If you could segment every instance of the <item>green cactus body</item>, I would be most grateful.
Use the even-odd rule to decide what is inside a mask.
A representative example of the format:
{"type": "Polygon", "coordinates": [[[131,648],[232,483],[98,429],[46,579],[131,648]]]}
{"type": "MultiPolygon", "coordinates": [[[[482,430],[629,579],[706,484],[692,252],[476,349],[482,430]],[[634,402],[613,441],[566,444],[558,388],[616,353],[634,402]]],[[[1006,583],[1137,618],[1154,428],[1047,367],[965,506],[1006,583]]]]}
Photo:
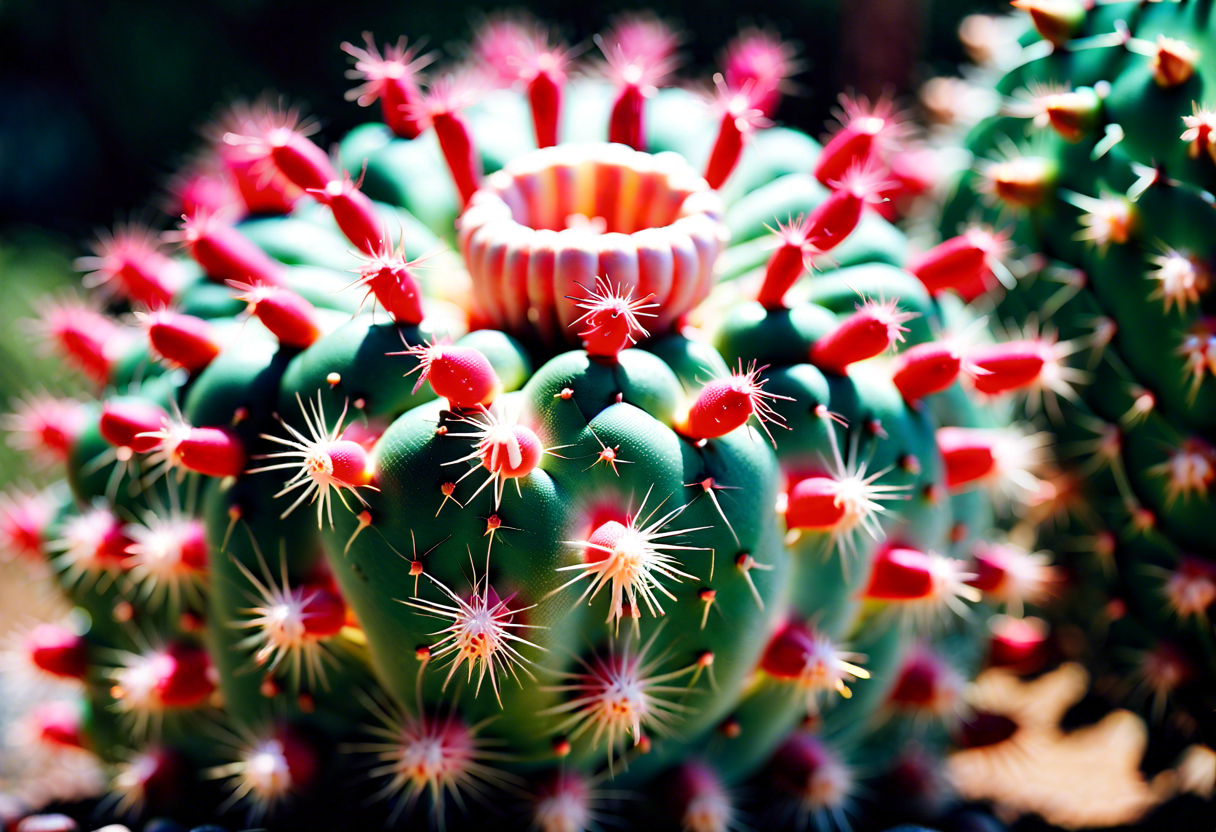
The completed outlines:
{"type": "MultiPolygon", "coordinates": [[[[438,817],[535,786],[528,822],[546,830],[584,828],[607,781],[669,799],[682,824],[708,832],[738,828],[727,789],[769,769],[781,812],[823,825],[859,810],[856,771],[882,771],[914,746],[943,753],[960,718],[965,685],[984,660],[985,616],[1021,595],[976,589],[971,548],[1004,522],[1005,510],[984,486],[1004,481],[1011,459],[960,475],[940,446],[945,429],[975,429],[981,457],[1011,428],[1002,407],[973,396],[952,337],[968,325],[966,310],[933,297],[908,266],[907,239],[869,206],[883,205],[883,167],[896,150],[853,123],[895,125],[887,104],[846,105],[845,125],[825,148],[794,130],[763,126],[754,100],[727,81],[717,107],[674,87],[647,98],[633,80],[571,82],[559,113],[538,91],[493,90],[471,107],[442,75],[423,94],[372,74],[378,95],[405,95],[406,109],[350,133],[337,154],[361,190],[277,110],[233,114],[221,146],[252,213],[234,224],[221,206],[190,204],[177,239],[192,257],[169,259],[148,245],[126,266],[97,257],[101,278],[131,284],[112,306],[141,312],[141,329],[115,328],[123,353],[87,337],[112,321],[88,309],[59,311],[50,333],[104,385],[101,401],[62,419],[71,495],[43,537],[73,602],[89,612],[96,751],[113,762],[139,747],[170,748],[231,791],[233,804],[259,815],[309,806],[306,794],[349,767],[381,816],[395,819],[421,801],[438,817]],[[150,665],[138,696],[97,658],[104,649],[146,654],[180,642],[194,659],[150,665]],[[328,759],[332,748],[350,749],[349,764],[328,759]],[[808,255],[823,273],[801,281],[808,255]]],[[[379,57],[347,45],[360,62],[405,66],[413,53],[379,57]]],[[[154,798],[139,782],[126,788],[134,805],[154,798]]]]}

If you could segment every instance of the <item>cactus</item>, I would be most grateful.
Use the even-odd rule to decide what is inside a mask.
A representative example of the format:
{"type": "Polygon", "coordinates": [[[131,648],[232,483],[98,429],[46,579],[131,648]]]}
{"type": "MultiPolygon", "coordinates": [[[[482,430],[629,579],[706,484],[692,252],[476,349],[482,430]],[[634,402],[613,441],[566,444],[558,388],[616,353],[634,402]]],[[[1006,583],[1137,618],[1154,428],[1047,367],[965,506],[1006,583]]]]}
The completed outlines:
{"type": "Polygon", "coordinates": [[[1211,291],[1216,163],[1208,133],[1216,72],[1210,47],[1213,29],[1210,2],[1118,3],[1018,1],[1026,15],[1009,61],[974,77],[977,84],[993,83],[1002,107],[975,123],[965,142],[975,161],[943,214],[944,230],[967,218],[992,223],[1023,257],[1020,279],[1004,288],[992,282],[937,282],[931,287],[995,307],[1001,319],[1036,326],[1021,362],[1056,366],[1042,390],[1048,424],[1058,439],[1062,457],[1051,496],[1029,520],[1043,520],[1040,541],[1066,559],[1072,590],[1062,594],[1061,616],[1071,623],[1073,654],[1093,667],[1099,694],[1137,709],[1148,719],[1154,740],[1146,764],[1154,770],[1175,761],[1186,744],[1212,744],[1213,636],[1209,614],[1216,596],[1209,515],[1212,468],[1211,291]]]}
{"type": "MultiPolygon", "coordinates": [[[[174,184],[182,222],[164,235],[174,254],[142,228],[120,228],[80,263],[95,300],[57,299],[43,314],[43,333],[100,391],[94,402],[31,398],[8,419],[15,440],[65,466],[69,488],[9,499],[2,528],[14,547],[46,560],[49,575],[83,613],[76,629],[31,634],[24,649],[40,671],[81,681],[81,742],[111,764],[119,810],[199,805],[291,825],[367,810],[390,823],[426,811],[440,824],[473,821],[489,811],[547,830],[586,828],[608,813],[653,816],[656,809],[614,800],[623,787],[654,796],[673,829],[739,829],[738,791],[755,777],[774,795],[760,820],[832,828],[864,810],[863,777],[903,778],[909,811],[927,817],[940,798],[928,773],[968,717],[964,687],[987,657],[990,614],[1037,600],[1050,570],[1000,538],[1009,505],[1035,491],[1038,439],[1007,420],[1004,394],[1039,382],[1022,371],[1019,345],[993,347],[959,304],[939,303],[918,282],[905,237],[879,214],[903,188],[893,172],[907,138],[890,102],[847,102],[827,146],[767,121],[784,89],[791,50],[771,35],[748,31],[730,48],[711,99],[669,85],[679,39],[655,18],[623,18],[600,40],[604,60],[575,79],[570,51],[524,20],[493,19],[474,41],[469,66],[445,72],[409,44],[345,46],[361,84],[351,98],[380,106],[385,122],[358,127],[327,155],[295,109],[270,101],[232,108],[218,122],[209,151],[174,184]]],[[[1001,245],[992,241],[974,272],[1000,271],[1001,245]]]]}

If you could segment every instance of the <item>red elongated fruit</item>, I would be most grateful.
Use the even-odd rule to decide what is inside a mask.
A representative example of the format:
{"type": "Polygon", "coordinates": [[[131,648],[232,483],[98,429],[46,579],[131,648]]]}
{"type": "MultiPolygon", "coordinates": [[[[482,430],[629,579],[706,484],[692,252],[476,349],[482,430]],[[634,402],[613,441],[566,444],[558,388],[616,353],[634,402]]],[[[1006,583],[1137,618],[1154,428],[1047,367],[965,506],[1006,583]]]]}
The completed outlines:
{"type": "Polygon", "coordinates": [[[918,278],[931,293],[952,290],[960,291],[977,283],[987,283],[996,268],[1002,268],[1001,261],[1010,249],[1007,235],[995,233],[984,227],[973,227],[958,236],[948,239],[910,261],[907,269],[918,278]]]}
{"type": "Polygon", "coordinates": [[[637,82],[625,84],[618,93],[610,112],[608,142],[623,144],[638,150],[645,151],[644,115],[645,97],[637,82]]]}
{"type": "Polygon", "coordinates": [[[471,129],[462,115],[455,110],[434,114],[431,120],[443,154],[461,198],[462,205],[466,205],[480,186],[482,175],[482,163],[473,141],[471,129]]]}
{"type": "Polygon", "coordinates": [[[447,399],[453,408],[474,408],[490,405],[501,391],[501,383],[489,360],[477,348],[430,343],[418,345],[398,354],[412,355],[418,358],[420,364],[407,374],[420,373],[414,388],[416,392],[423,382],[429,382],[436,395],[447,399]]]}
{"type": "Polygon", "coordinates": [[[831,188],[854,166],[867,164],[875,160],[879,151],[892,144],[902,132],[900,121],[890,100],[880,99],[872,105],[864,98],[854,99],[843,96],[839,99],[843,109],[839,114],[841,127],[825,145],[816,163],[813,173],[820,182],[831,188]]]}
{"type": "Polygon", "coordinates": [[[360,48],[348,42],[341,43],[341,49],[353,58],[354,67],[347,76],[359,79],[364,83],[345,94],[348,100],[356,100],[359,106],[367,107],[379,99],[383,121],[397,136],[407,139],[414,139],[422,132],[422,126],[411,112],[416,109],[422,98],[418,83],[419,72],[434,60],[432,55],[419,55],[419,46],[408,47],[404,36],[395,44],[387,44],[382,55],[371,33],[363,32],[365,48],[360,48]]]}
{"type": "Polygon", "coordinates": [[[816,250],[808,239],[812,229],[811,224],[803,215],[784,224],[779,222],[775,233],[780,243],[767,261],[764,280],[756,299],[767,309],[784,309],[784,296],[811,265],[811,256],[816,250]]]}
{"type": "Polygon", "coordinates": [[[537,147],[542,148],[554,146],[558,143],[558,131],[560,120],[564,74],[559,67],[553,66],[557,60],[551,56],[542,55],[536,58],[537,65],[534,77],[527,82],[526,93],[529,101],[537,147]],[[546,56],[551,60],[545,61],[546,56]]]}
{"type": "Polygon", "coordinates": [[[978,391],[992,395],[1014,391],[1033,385],[1041,378],[1044,368],[1052,358],[1045,350],[1043,344],[1036,340],[1020,340],[996,344],[975,346],[968,355],[969,363],[979,371],[973,374],[972,383],[978,391]]]}
{"type": "Polygon", "coordinates": [[[953,427],[939,428],[935,437],[945,465],[946,484],[950,488],[956,488],[982,480],[997,471],[998,459],[996,450],[997,436],[991,432],[983,429],[972,429],[953,427]]]}
{"type": "Polygon", "coordinates": [[[88,646],[83,637],[65,627],[49,623],[42,623],[37,625],[26,635],[24,643],[30,659],[35,666],[47,673],[64,679],[83,679],[88,671],[88,646]]]}
{"type": "Polygon", "coordinates": [[[385,239],[380,218],[371,199],[360,190],[358,184],[348,179],[333,179],[322,188],[309,191],[330,207],[336,222],[343,233],[357,248],[366,254],[373,255],[380,251],[385,239]]]}
{"type": "Polygon", "coordinates": [[[13,413],[0,417],[0,424],[10,433],[9,442],[15,447],[56,462],[65,461],[86,427],[86,412],[78,400],[66,398],[58,398],[42,395],[15,402],[13,413]]]}
{"type": "Polygon", "coordinates": [[[269,156],[276,168],[290,181],[302,190],[322,188],[339,177],[325,151],[297,130],[285,126],[268,130],[264,139],[269,148],[269,156]]]}
{"type": "Polygon", "coordinates": [[[207,275],[217,282],[238,281],[254,285],[276,286],[282,284],[283,265],[272,258],[219,215],[199,214],[183,218],[180,230],[166,233],[165,240],[183,243],[207,275]]]}
{"type": "Polygon", "coordinates": [[[809,477],[799,481],[789,492],[786,514],[786,521],[789,528],[813,530],[830,530],[836,528],[846,514],[846,505],[840,498],[839,485],[836,480],[826,477],[809,477]]]}
{"type": "Polygon", "coordinates": [[[113,234],[102,232],[92,247],[95,255],[77,259],[73,265],[77,269],[89,272],[84,279],[86,287],[100,287],[108,291],[114,291],[137,304],[154,309],[167,305],[183,281],[179,265],[161,252],[155,235],[149,228],[135,224],[117,226],[113,234]]]}
{"type": "Polygon", "coordinates": [[[241,440],[229,429],[217,427],[189,427],[175,444],[173,454],[178,463],[189,470],[206,475],[220,478],[240,475],[246,467],[247,457],[241,440]]]}
{"type": "Polygon", "coordinates": [[[753,28],[742,30],[728,45],[720,62],[727,87],[733,91],[747,93],[753,106],[767,117],[772,117],[778,108],[789,79],[799,68],[795,47],[781,40],[777,33],[753,28]]]}
{"type": "Polygon", "coordinates": [[[678,420],[676,429],[692,439],[705,439],[723,436],[742,426],[754,415],[767,434],[767,422],[773,422],[784,427],[785,419],[771,407],[768,401],[789,398],[769,393],[762,388],[766,382],[760,375],[768,366],[757,368],[754,362],[744,372],[741,363],[738,371],[728,378],[711,381],[704,386],[684,417],[678,420]]]}
{"type": "Polygon", "coordinates": [[[123,330],[114,320],[80,302],[69,299],[62,302],[48,304],[43,312],[38,326],[69,363],[92,380],[100,384],[107,383],[114,357],[126,339],[123,330]]]}
{"type": "Polygon", "coordinates": [[[34,708],[29,718],[39,739],[48,744],[65,748],[84,749],[86,745],[85,734],[85,725],[80,706],[69,702],[56,701],[42,703],[34,708]]]}
{"type": "Polygon", "coordinates": [[[810,351],[810,362],[823,371],[843,375],[850,364],[880,355],[896,343],[903,340],[902,333],[908,330],[901,324],[915,317],[914,313],[902,313],[894,302],[877,303],[871,301],[863,305],[852,315],[839,323],[837,327],[815,343],[810,351]]]}
{"type": "Polygon", "coordinates": [[[331,637],[338,634],[345,625],[347,616],[346,604],[340,595],[334,590],[320,586],[304,587],[303,592],[304,602],[302,616],[305,631],[311,636],[319,639],[331,637]]]}
{"type": "Polygon", "coordinates": [[[718,189],[723,185],[737,164],[742,152],[746,138],[758,128],[768,123],[761,110],[754,106],[752,97],[748,92],[731,89],[720,74],[714,77],[718,90],[716,107],[721,113],[720,127],[704,175],[711,188],[718,189]]]}
{"type": "Polygon", "coordinates": [[[921,551],[903,547],[893,546],[883,548],[875,557],[869,584],[865,591],[865,597],[880,600],[913,600],[931,597],[935,592],[934,561],[931,555],[921,551]]]}
{"type": "Polygon", "coordinates": [[[809,218],[810,229],[808,233],[808,243],[819,251],[828,251],[841,243],[856,227],[862,215],[865,204],[864,200],[851,191],[843,189],[835,191],[813,211],[809,218]]]}
{"type": "Polygon", "coordinates": [[[311,345],[321,334],[318,324],[316,311],[312,304],[293,291],[281,287],[249,285],[233,281],[229,284],[244,293],[237,298],[248,303],[250,312],[286,347],[305,348],[311,345]]]}
{"type": "Polygon", "coordinates": [[[949,342],[928,342],[914,346],[897,356],[893,365],[892,380],[907,403],[913,403],[929,395],[943,391],[952,385],[958,377],[962,367],[962,358],[957,347],[949,342]]]}
{"type": "Polygon", "coordinates": [[[143,321],[152,349],[164,359],[191,372],[201,371],[220,353],[221,346],[212,324],[198,317],[162,309],[148,314],[143,321]]]}
{"type": "Polygon", "coordinates": [[[145,434],[157,431],[164,422],[168,415],[162,407],[150,401],[127,398],[111,398],[105,402],[99,424],[99,431],[104,439],[116,448],[127,448],[136,453],[148,453],[156,448],[158,440],[145,434]]]}

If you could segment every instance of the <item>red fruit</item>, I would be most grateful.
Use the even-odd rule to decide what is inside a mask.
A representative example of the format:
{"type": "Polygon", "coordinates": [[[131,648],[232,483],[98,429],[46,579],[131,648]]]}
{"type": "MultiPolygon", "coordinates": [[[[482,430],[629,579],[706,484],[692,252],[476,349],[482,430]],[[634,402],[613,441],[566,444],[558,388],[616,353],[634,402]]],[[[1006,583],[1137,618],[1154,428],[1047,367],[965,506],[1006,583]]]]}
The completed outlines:
{"type": "Polygon", "coordinates": [[[124,398],[112,398],[105,401],[99,423],[99,431],[104,439],[116,448],[126,448],[137,453],[147,453],[155,449],[159,440],[143,434],[157,431],[164,422],[168,415],[160,406],[151,402],[124,398]]]}
{"type": "Polygon", "coordinates": [[[293,291],[282,287],[253,285],[229,280],[229,285],[243,292],[237,299],[247,302],[249,310],[285,346],[303,349],[311,345],[321,334],[317,321],[316,311],[312,304],[293,291]]]}
{"type": "Polygon", "coordinates": [[[406,375],[416,372],[420,375],[414,387],[415,393],[424,381],[429,382],[436,395],[447,399],[453,408],[474,408],[490,405],[501,391],[501,383],[488,359],[477,348],[430,343],[418,345],[398,354],[413,355],[419,359],[419,364],[406,375]]]}
{"type": "Polygon", "coordinates": [[[956,346],[949,342],[930,342],[914,346],[898,355],[893,365],[892,380],[906,402],[912,403],[926,396],[943,391],[952,385],[957,378],[962,367],[962,358],[956,346]]]}
{"type": "Polygon", "coordinates": [[[871,573],[870,582],[864,593],[867,598],[885,600],[912,600],[928,598],[935,594],[934,560],[931,555],[917,550],[899,547],[885,547],[876,556],[871,573]]]}
{"type": "Polygon", "coordinates": [[[25,638],[25,647],[33,664],[45,672],[58,677],[73,679],[83,679],[88,669],[88,647],[83,637],[64,627],[48,623],[40,623],[25,638]]]}
{"type": "Polygon", "coordinates": [[[203,319],[162,309],[148,314],[143,320],[153,350],[164,359],[191,372],[196,372],[206,367],[220,352],[221,347],[212,325],[203,319]]]}
{"type": "Polygon", "coordinates": [[[213,427],[191,427],[176,444],[173,453],[180,465],[192,471],[219,478],[240,475],[246,467],[247,457],[241,440],[228,429],[213,427]]]}
{"type": "Polygon", "coordinates": [[[420,71],[435,59],[431,54],[418,56],[419,46],[407,48],[407,40],[402,36],[395,45],[387,45],[382,56],[370,32],[364,32],[366,49],[362,49],[347,42],[341,43],[341,49],[353,58],[354,67],[349,76],[363,79],[364,83],[348,92],[347,99],[353,99],[364,108],[379,99],[384,122],[397,136],[407,139],[417,138],[422,128],[408,112],[422,100],[418,84],[420,71]]]}
{"type": "Polygon", "coordinates": [[[902,333],[907,331],[903,323],[918,316],[914,313],[901,312],[895,302],[878,303],[869,301],[813,345],[810,354],[810,362],[823,371],[842,375],[846,373],[849,365],[879,355],[904,338],[902,333]]]}
{"type": "Polygon", "coordinates": [[[948,427],[939,429],[936,434],[937,443],[945,465],[946,483],[949,488],[956,488],[983,480],[998,470],[998,455],[996,448],[999,436],[988,430],[948,427]]]}
{"type": "Polygon", "coordinates": [[[84,726],[80,706],[69,702],[57,701],[37,705],[30,714],[30,718],[39,739],[49,744],[67,748],[84,749],[86,745],[84,726]]]}
{"type": "Polygon", "coordinates": [[[960,235],[947,240],[911,261],[907,269],[918,278],[932,294],[948,290],[961,291],[978,283],[984,285],[990,280],[995,270],[1003,270],[1002,258],[1009,253],[1008,234],[997,234],[984,227],[972,227],[960,235]]]}
{"type": "Polygon", "coordinates": [[[303,607],[303,622],[305,630],[310,636],[319,639],[332,637],[342,630],[346,622],[346,604],[338,593],[326,587],[312,586],[302,588],[302,596],[305,600],[303,607]]]}
{"type": "Polygon", "coordinates": [[[1044,368],[1053,358],[1039,340],[1022,340],[997,344],[977,346],[968,354],[969,362],[979,372],[973,372],[973,386],[981,392],[992,395],[1014,391],[1033,385],[1041,379],[1044,368]]]}
{"type": "Polygon", "coordinates": [[[258,246],[229,224],[229,218],[223,215],[198,213],[184,218],[179,230],[165,233],[166,241],[182,243],[210,278],[218,282],[237,281],[251,285],[274,286],[283,284],[283,265],[269,256],[258,246]]]}
{"type": "Polygon", "coordinates": [[[156,694],[162,706],[174,708],[193,708],[204,703],[215,690],[215,673],[208,655],[202,648],[184,643],[179,643],[170,646],[153,660],[157,675],[156,694]]]}
{"type": "Polygon", "coordinates": [[[739,370],[728,378],[711,381],[706,384],[677,428],[684,435],[694,439],[718,438],[744,425],[751,416],[756,416],[767,433],[766,422],[773,422],[784,427],[784,418],[768,405],[768,400],[788,398],[763,391],[764,381],[759,375],[768,366],[756,368],[754,363],[744,372],[741,364],[739,370]]]}

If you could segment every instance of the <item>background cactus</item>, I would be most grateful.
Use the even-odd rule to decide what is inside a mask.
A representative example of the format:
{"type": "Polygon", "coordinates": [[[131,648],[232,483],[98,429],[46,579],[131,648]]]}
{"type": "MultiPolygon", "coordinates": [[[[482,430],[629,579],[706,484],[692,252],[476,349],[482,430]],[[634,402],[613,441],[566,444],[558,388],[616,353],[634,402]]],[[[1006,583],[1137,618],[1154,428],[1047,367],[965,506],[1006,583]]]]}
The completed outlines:
{"type": "Polygon", "coordinates": [[[1011,505],[1038,491],[1039,440],[1006,418],[1007,393],[1044,383],[1044,373],[1024,371],[1021,342],[993,346],[959,303],[938,302],[926,287],[1002,271],[1000,239],[971,234],[914,257],[886,213],[919,186],[899,173],[906,132],[888,102],[847,101],[829,144],[766,123],[791,69],[789,49],[773,36],[746,32],[727,49],[715,96],[668,86],[678,40],[659,20],[624,18],[601,38],[602,66],[575,78],[569,52],[528,20],[494,20],[475,38],[468,63],[445,74],[407,44],[351,46],[359,104],[380,106],[387,122],[357,128],[328,156],[295,110],[271,101],[232,108],[204,156],[177,181],[177,256],[139,226],[104,235],[81,264],[95,299],[48,302],[42,332],[101,393],[93,402],[33,396],[7,420],[16,443],[66,466],[67,485],[9,498],[2,527],[12,547],[49,564],[48,573],[80,611],[75,627],[34,631],[15,650],[34,671],[81,681],[80,741],[113,765],[117,810],[240,811],[287,826],[348,820],[357,802],[383,820],[428,811],[442,823],[474,822],[483,805],[544,830],[586,828],[605,814],[638,815],[701,831],[739,828],[738,790],[760,771],[761,822],[836,827],[865,808],[860,780],[882,779],[886,811],[931,816],[943,805],[933,762],[952,741],[974,742],[965,684],[985,661],[1025,660],[1042,637],[1014,639],[1002,608],[1019,617],[1052,579],[1049,566],[994,533],[1011,505]],[[623,787],[656,796],[651,804],[615,800],[623,787]]]}
{"type": "Polygon", "coordinates": [[[1209,491],[1216,472],[1212,467],[1211,269],[1214,263],[1212,189],[1216,174],[1210,135],[1215,75],[1211,3],[1081,3],[1015,2],[1027,14],[1009,59],[970,77],[976,85],[994,84],[1001,110],[977,122],[965,141],[974,161],[944,213],[943,230],[978,218],[994,224],[1023,258],[1022,274],[1009,291],[990,283],[949,286],[980,306],[995,303],[999,319],[1037,330],[1023,362],[1056,364],[1057,384],[1047,384],[1045,423],[1057,434],[1062,458],[1050,493],[1033,520],[1043,520],[1039,539],[1066,559],[1070,590],[1061,596],[1071,624],[1062,643],[1096,669],[1096,695],[1135,706],[1150,722],[1154,738],[1145,765],[1154,770],[1173,763],[1187,745],[1213,743],[1213,632],[1209,614],[1215,597],[1209,491]]]}

